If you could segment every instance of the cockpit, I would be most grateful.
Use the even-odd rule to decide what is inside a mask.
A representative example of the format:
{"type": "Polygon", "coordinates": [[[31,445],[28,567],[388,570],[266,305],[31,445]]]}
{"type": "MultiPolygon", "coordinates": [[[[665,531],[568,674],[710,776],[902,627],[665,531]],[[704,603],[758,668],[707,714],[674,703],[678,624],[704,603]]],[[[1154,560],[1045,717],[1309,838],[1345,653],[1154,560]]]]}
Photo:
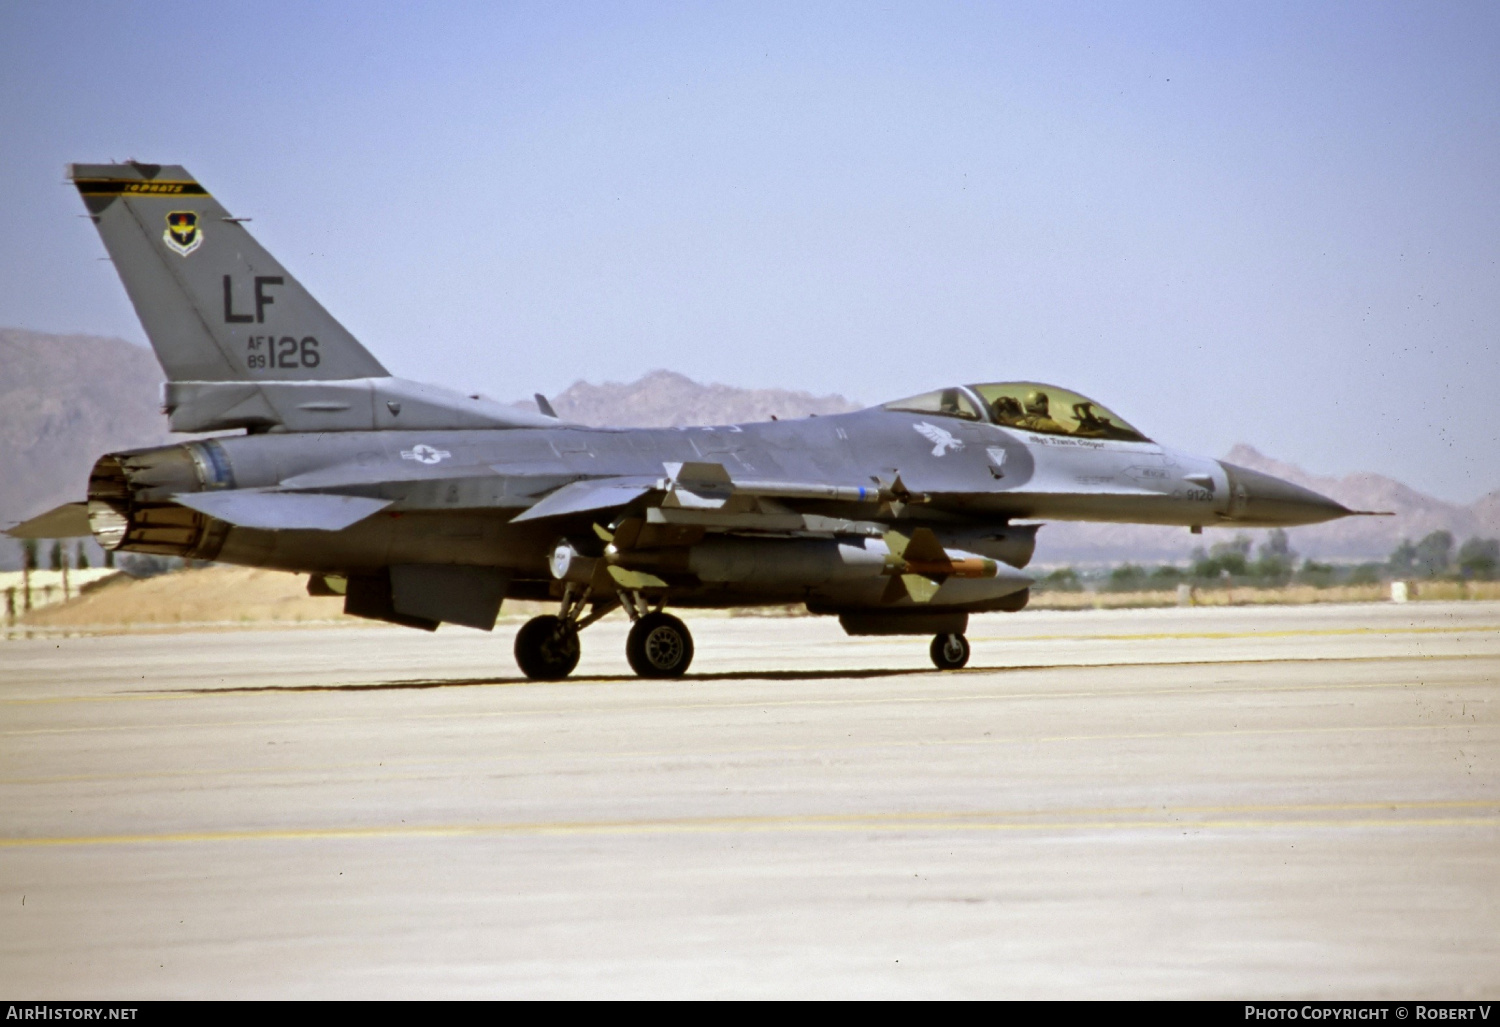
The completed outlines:
{"type": "Polygon", "coordinates": [[[1028,382],[1008,382],[951,387],[884,404],[885,409],[987,422],[1004,427],[1046,434],[1083,438],[1141,442],[1149,441],[1143,434],[1103,406],[1074,392],[1042,383],[1028,382]]]}

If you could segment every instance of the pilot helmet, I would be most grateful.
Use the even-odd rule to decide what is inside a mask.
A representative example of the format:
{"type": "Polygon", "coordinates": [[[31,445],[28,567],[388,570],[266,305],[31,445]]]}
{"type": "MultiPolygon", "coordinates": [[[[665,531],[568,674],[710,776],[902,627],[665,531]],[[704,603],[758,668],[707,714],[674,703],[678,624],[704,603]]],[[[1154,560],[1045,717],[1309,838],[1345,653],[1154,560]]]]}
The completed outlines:
{"type": "Polygon", "coordinates": [[[1048,413],[1049,401],[1047,394],[1040,390],[1032,390],[1027,394],[1025,402],[1026,410],[1030,413],[1044,415],[1048,413]]]}

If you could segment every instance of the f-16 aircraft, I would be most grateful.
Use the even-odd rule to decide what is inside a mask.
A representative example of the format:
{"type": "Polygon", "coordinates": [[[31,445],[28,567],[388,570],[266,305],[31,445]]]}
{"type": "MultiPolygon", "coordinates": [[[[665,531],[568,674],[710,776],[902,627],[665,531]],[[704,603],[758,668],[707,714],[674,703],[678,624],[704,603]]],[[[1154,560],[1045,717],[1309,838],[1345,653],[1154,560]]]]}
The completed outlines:
{"type": "Polygon", "coordinates": [[[528,621],[515,637],[515,660],[528,678],[562,679],[577,666],[580,631],[619,608],[632,620],[625,655],[639,676],[670,678],[686,673],[695,652],[689,628],[665,609],[801,603],[812,613],[832,615],[850,635],[931,635],[931,661],[944,670],[966,665],[970,613],[1024,608],[1039,520],[1058,519],[1232,527],[1312,524],[1355,513],[1326,497],[1265,474],[1161,446],[1102,404],[1066,389],[1032,381],[950,384],[855,413],[787,421],[680,429],[593,428],[561,421],[540,394],[535,412],[393,376],[182,167],[130,163],[68,167],[166,375],[164,410],[175,433],[240,433],[102,456],[91,471],[85,501],[61,507],[12,529],[17,537],[93,536],[105,548],[307,573],[312,594],[343,596],[346,613],[432,631],[445,622],[490,631],[506,598],[557,602],[557,612],[528,621]]]}

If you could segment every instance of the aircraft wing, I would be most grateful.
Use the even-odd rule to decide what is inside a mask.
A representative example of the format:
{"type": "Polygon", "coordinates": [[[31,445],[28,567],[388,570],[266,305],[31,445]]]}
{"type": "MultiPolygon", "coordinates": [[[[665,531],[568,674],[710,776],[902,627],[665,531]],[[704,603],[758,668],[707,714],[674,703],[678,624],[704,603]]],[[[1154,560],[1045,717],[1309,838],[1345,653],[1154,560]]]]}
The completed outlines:
{"type": "Polygon", "coordinates": [[[6,530],[5,534],[18,539],[56,539],[92,536],[92,531],[88,520],[87,503],[75,502],[62,505],[6,530]]]}
{"type": "Polygon", "coordinates": [[[849,502],[867,502],[890,497],[880,487],[812,482],[781,481],[733,478],[721,463],[685,462],[664,464],[668,477],[668,505],[702,509],[721,508],[733,495],[796,500],[827,500],[849,502]]]}
{"type": "Polygon", "coordinates": [[[665,463],[665,477],[629,476],[579,481],[562,486],[514,518],[517,522],[617,508],[653,491],[663,492],[660,506],[673,510],[712,514],[720,511],[729,512],[734,499],[828,500],[866,502],[884,498],[878,487],[836,485],[824,483],[734,479],[721,464],[705,462],[665,463]]]}
{"type": "Polygon", "coordinates": [[[348,527],[390,505],[393,500],[329,494],[274,492],[247,489],[215,492],[185,493],[174,496],[174,501],[215,518],[243,527],[276,530],[302,529],[336,531],[348,527]]]}
{"type": "Polygon", "coordinates": [[[518,522],[614,508],[624,505],[659,487],[661,483],[658,478],[636,477],[615,477],[574,482],[556,490],[514,518],[514,522],[518,522]]]}

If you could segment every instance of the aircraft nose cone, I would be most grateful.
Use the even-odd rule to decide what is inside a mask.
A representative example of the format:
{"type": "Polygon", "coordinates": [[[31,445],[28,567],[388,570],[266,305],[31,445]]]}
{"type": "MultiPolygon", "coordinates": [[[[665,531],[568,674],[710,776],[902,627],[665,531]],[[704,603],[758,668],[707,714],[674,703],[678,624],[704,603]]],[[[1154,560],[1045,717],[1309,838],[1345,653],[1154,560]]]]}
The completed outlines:
{"type": "Polygon", "coordinates": [[[1350,515],[1352,511],[1328,497],[1276,477],[1225,462],[1218,461],[1228,477],[1230,497],[1229,516],[1233,522],[1250,526],[1270,527],[1315,524],[1350,515]]]}

